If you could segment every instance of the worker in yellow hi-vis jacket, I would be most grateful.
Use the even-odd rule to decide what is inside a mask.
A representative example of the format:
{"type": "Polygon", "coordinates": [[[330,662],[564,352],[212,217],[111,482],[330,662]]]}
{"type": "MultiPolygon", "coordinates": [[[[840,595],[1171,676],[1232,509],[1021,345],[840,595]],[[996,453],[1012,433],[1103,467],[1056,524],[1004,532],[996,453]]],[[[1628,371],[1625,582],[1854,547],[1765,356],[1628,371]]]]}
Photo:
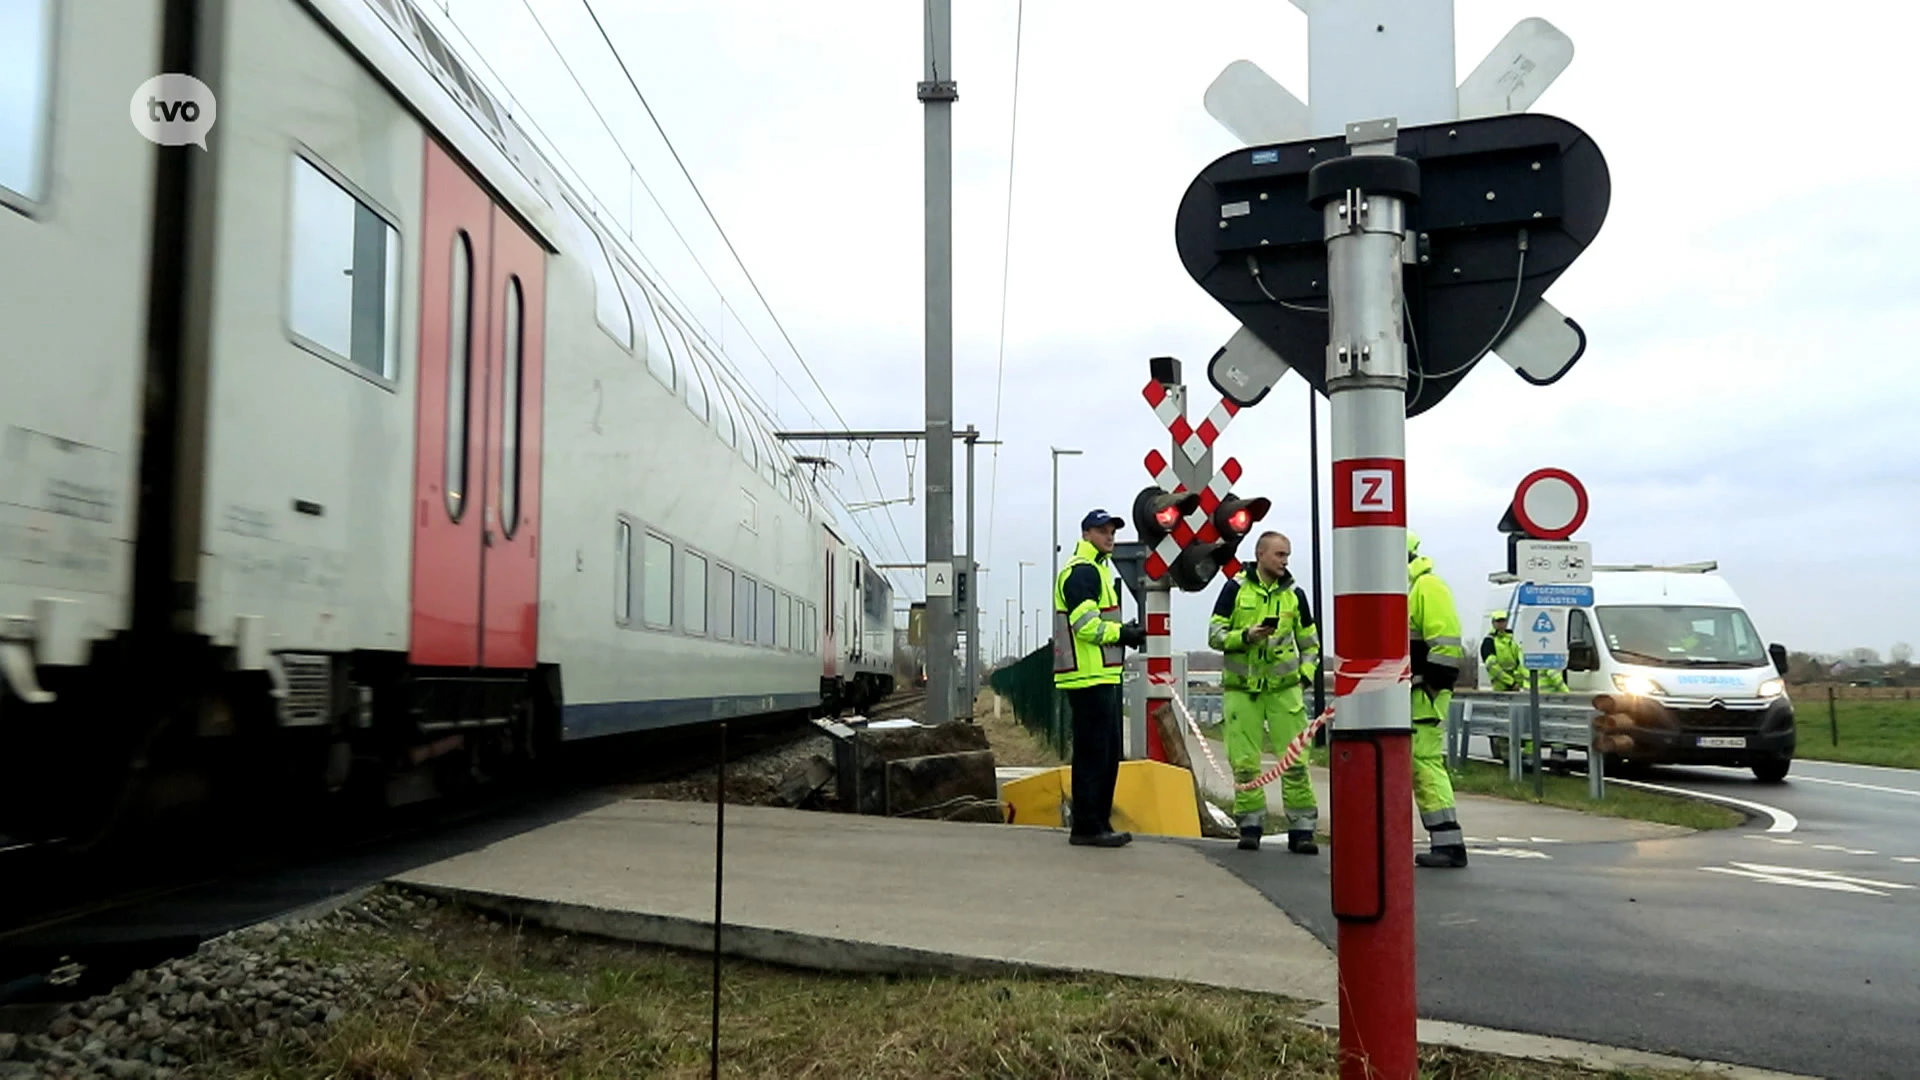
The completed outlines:
{"type": "MultiPolygon", "coordinates": [[[[1310,605],[1286,567],[1292,548],[1286,535],[1269,531],[1256,542],[1254,566],[1223,587],[1210,620],[1209,645],[1223,653],[1222,683],[1225,737],[1229,764],[1237,784],[1249,782],[1261,773],[1263,743],[1270,743],[1277,757],[1307,725],[1304,688],[1311,685],[1320,660],[1319,638],[1310,605]]],[[[1288,820],[1289,851],[1300,854],[1318,854],[1314,833],[1319,815],[1304,756],[1281,778],[1283,804],[1288,820]]],[[[1233,807],[1243,849],[1259,849],[1268,797],[1264,789],[1237,791],[1233,807]]]]}

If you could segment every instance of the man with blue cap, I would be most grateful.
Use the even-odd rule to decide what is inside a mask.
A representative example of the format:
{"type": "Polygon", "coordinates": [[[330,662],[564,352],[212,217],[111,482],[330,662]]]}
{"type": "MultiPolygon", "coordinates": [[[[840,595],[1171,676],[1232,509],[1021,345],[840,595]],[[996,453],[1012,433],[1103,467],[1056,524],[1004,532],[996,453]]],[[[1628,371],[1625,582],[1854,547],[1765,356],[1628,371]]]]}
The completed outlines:
{"type": "Polygon", "coordinates": [[[1082,537],[1054,584],[1052,642],[1055,687],[1066,693],[1073,720],[1072,817],[1069,841],[1074,845],[1117,847],[1130,843],[1131,833],[1113,831],[1110,819],[1123,740],[1121,686],[1125,647],[1142,648],[1146,632],[1137,622],[1121,623],[1118,590],[1110,559],[1122,519],[1097,508],[1082,518],[1082,537]]]}

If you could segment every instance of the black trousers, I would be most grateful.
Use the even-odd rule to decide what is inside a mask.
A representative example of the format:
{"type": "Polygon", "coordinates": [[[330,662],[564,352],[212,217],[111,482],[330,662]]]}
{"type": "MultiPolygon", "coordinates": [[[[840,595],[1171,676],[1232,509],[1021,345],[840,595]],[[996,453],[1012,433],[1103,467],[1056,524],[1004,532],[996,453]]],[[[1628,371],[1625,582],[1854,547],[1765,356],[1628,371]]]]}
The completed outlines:
{"type": "Polygon", "coordinates": [[[1067,690],[1073,728],[1072,771],[1072,834],[1090,836],[1112,831],[1110,818],[1123,746],[1121,685],[1113,684],[1067,690]]]}

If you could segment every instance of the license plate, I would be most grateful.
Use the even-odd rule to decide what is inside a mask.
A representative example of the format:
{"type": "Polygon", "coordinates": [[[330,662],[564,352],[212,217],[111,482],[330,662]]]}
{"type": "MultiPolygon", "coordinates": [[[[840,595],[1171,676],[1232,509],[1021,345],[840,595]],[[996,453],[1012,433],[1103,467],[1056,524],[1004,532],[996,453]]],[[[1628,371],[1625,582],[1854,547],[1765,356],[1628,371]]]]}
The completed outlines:
{"type": "Polygon", "coordinates": [[[1747,745],[1745,737],[1698,737],[1697,745],[1702,748],[1743,748],[1747,745]]]}

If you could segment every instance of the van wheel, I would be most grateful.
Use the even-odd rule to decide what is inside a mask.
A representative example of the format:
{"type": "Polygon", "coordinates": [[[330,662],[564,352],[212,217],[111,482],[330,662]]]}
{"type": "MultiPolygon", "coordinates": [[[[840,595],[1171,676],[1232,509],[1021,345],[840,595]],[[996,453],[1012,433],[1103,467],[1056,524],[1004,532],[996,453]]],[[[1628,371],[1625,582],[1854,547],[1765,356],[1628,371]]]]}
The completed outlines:
{"type": "Polygon", "coordinates": [[[1792,758],[1776,755],[1756,760],[1750,767],[1759,783],[1779,783],[1788,775],[1792,758]]]}

